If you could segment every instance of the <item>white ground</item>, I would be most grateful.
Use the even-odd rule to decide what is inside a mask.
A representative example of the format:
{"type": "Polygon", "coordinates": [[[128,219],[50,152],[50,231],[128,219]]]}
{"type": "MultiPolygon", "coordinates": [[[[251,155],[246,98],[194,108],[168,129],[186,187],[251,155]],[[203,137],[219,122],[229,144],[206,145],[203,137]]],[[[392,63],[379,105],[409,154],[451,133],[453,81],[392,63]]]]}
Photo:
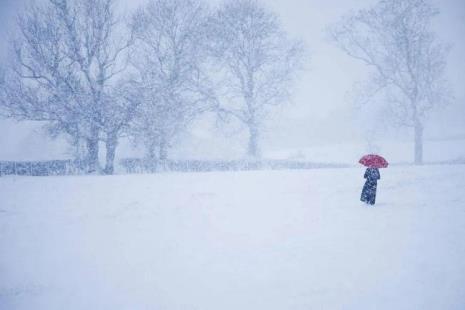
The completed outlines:
{"type": "Polygon", "coordinates": [[[359,203],[363,169],[328,169],[314,170],[142,175],[103,177],[0,177],[0,309],[88,310],[191,309],[207,310],[370,309],[465,309],[465,166],[395,167],[382,170],[377,206],[371,208],[359,203]]]}

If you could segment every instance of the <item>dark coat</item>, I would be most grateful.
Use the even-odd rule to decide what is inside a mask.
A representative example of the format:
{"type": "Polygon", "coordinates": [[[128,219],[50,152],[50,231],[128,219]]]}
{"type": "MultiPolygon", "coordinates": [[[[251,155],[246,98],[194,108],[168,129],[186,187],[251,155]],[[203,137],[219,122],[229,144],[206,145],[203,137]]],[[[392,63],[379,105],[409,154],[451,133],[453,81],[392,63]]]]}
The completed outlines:
{"type": "Polygon", "coordinates": [[[367,168],[364,177],[366,180],[365,184],[362,191],[361,197],[361,201],[362,201],[368,204],[374,205],[376,200],[377,180],[381,179],[380,178],[380,174],[378,169],[376,168],[367,168]]]}

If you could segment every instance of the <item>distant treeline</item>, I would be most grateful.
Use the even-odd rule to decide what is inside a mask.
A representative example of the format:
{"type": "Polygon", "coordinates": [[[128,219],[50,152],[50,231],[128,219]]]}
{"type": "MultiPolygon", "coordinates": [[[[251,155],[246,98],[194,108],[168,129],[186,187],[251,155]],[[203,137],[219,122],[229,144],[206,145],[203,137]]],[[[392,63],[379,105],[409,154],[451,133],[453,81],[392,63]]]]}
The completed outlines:
{"type": "MultiPolygon", "coordinates": [[[[168,171],[177,172],[197,172],[222,171],[272,170],[289,169],[307,169],[330,168],[346,168],[350,165],[340,164],[319,163],[300,161],[278,160],[206,160],[174,160],[154,161],[138,158],[127,158],[120,161],[120,165],[123,170],[122,173],[132,174],[143,173],[152,173],[168,171]]],[[[74,175],[87,174],[89,166],[85,161],[73,160],[51,160],[49,161],[0,161],[0,176],[10,175],[33,176],[74,175]]]]}

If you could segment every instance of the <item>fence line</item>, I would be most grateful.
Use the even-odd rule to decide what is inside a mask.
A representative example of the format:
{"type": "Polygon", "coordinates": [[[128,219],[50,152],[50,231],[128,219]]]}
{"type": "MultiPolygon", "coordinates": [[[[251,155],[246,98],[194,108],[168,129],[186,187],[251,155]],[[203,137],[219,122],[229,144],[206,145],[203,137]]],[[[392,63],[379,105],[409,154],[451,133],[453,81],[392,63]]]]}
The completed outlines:
{"type": "Polygon", "coordinates": [[[121,160],[120,164],[125,170],[126,174],[150,173],[162,171],[185,172],[197,172],[220,171],[237,171],[260,170],[302,169],[333,168],[347,168],[351,165],[339,164],[320,163],[301,161],[277,160],[231,160],[227,161],[213,160],[176,160],[154,161],[137,158],[127,158],[121,160]]]}
{"type": "MultiPolygon", "coordinates": [[[[259,170],[272,169],[270,170],[285,169],[304,169],[327,168],[342,168],[349,167],[348,165],[336,164],[315,163],[300,161],[272,160],[253,161],[249,160],[234,160],[226,161],[214,160],[210,161],[204,160],[174,160],[154,161],[138,158],[127,158],[121,160],[119,163],[124,172],[128,174],[133,174],[152,173],[168,171],[175,172],[197,172],[220,171],[236,171],[259,170]]],[[[86,174],[88,170],[88,166],[85,161],[77,160],[51,160],[49,161],[0,161],[0,176],[10,175],[31,176],[79,175],[86,174]]]]}
{"type": "Polygon", "coordinates": [[[76,160],[52,160],[48,161],[0,161],[0,176],[10,175],[35,176],[65,175],[74,175],[85,174],[88,169],[87,165],[84,161],[76,160]]]}
{"type": "MultiPolygon", "coordinates": [[[[221,171],[274,170],[337,168],[344,168],[353,167],[353,165],[343,164],[319,163],[305,161],[287,160],[172,160],[156,161],[139,158],[126,158],[119,161],[119,168],[122,168],[122,173],[133,174],[154,173],[167,171],[174,172],[198,172],[221,171]]],[[[48,161],[0,161],[0,177],[7,175],[33,176],[83,175],[88,173],[89,166],[85,160],[50,160],[48,161]]],[[[451,161],[437,162],[428,162],[423,165],[436,165],[465,164],[465,158],[451,161]]],[[[412,163],[393,163],[392,166],[412,165],[412,163]]]]}

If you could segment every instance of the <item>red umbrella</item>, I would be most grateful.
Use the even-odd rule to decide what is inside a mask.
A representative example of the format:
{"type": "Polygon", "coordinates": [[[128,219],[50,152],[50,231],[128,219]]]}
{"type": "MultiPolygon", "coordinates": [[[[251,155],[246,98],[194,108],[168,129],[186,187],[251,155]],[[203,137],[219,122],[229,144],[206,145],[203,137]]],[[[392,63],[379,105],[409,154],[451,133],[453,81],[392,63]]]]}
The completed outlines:
{"type": "Polygon", "coordinates": [[[359,163],[367,167],[372,168],[384,168],[388,167],[388,163],[386,159],[379,155],[374,154],[370,154],[362,157],[359,161],[359,163]]]}

